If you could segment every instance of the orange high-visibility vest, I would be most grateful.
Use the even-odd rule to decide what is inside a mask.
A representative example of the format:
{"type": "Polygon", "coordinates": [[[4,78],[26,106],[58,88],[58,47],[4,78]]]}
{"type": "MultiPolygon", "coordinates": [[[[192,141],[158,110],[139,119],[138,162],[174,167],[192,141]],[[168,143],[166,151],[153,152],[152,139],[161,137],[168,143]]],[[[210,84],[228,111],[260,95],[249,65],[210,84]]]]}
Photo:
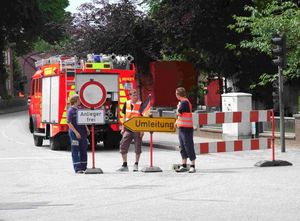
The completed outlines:
{"type": "Polygon", "coordinates": [[[135,104],[131,103],[131,100],[128,100],[126,103],[126,111],[125,120],[127,120],[133,117],[137,116],[141,116],[140,112],[139,112],[141,105],[142,102],[141,101],[137,101],[135,104]],[[131,110],[131,105],[133,105],[133,107],[131,110]]]}
{"type": "Polygon", "coordinates": [[[178,118],[176,122],[176,123],[178,127],[193,128],[192,113],[192,106],[189,100],[187,98],[183,100],[185,100],[188,101],[190,109],[190,112],[184,112],[180,114],[178,114],[178,118]]]}

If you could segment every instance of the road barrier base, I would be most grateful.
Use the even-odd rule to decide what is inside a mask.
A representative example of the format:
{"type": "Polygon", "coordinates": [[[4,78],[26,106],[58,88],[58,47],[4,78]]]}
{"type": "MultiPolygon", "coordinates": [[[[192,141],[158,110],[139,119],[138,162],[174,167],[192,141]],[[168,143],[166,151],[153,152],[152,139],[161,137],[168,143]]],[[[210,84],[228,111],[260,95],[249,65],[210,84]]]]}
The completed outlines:
{"type": "Polygon", "coordinates": [[[258,162],[254,165],[256,166],[259,167],[266,167],[281,166],[292,166],[293,164],[287,161],[281,160],[275,160],[271,161],[263,160],[258,162]]]}
{"type": "Polygon", "coordinates": [[[151,172],[162,172],[162,169],[160,167],[154,166],[151,167],[151,166],[147,167],[144,167],[141,171],[146,173],[151,172]]]}
{"type": "Polygon", "coordinates": [[[88,168],[85,172],[85,174],[103,174],[103,172],[101,168],[88,168]]]}

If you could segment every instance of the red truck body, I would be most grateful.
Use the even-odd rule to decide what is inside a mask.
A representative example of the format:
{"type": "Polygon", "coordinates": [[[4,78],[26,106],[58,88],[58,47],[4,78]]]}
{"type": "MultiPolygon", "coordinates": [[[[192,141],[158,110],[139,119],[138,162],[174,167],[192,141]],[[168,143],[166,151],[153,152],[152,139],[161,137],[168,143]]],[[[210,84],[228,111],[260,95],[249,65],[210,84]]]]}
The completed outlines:
{"type": "Polygon", "coordinates": [[[130,62],[133,57],[117,56],[121,62],[117,62],[116,56],[102,55],[103,61],[79,61],[76,57],[68,58],[61,56],[56,56],[36,62],[36,66],[40,69],[32,76],[31,83],[30,100],[28,112],[29,114],[29,127],[33,135],[35,146],[42,146],[43,140],[50,139],[50,146],[52,150],[64,149],[68,148],[69,144],[67,120],[67,112],[69,105],[68,100],[71,95],[79,92],[82,85],[91,79],[100,82],[106,89],[106,101],[100,108],[104,110],[105,116],[105,124],[95,126],[95,142],[103,141],[104,146],[111,147],[118,146],[121,138],[120,131],[123,115],[121,111],[124,104],[129,97],[128,91],[132,88],[136,88],[135,73],[135,66],[130,62]]]}

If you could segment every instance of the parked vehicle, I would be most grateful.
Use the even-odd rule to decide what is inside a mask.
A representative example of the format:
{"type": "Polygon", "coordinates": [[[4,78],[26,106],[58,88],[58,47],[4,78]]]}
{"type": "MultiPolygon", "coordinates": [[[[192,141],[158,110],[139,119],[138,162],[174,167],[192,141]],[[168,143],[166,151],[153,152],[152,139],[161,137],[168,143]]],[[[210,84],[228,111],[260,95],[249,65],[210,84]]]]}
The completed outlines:
{"type": "Polygon", "coordinates": [[[105,114],[105,124],[95,126],[95,142],[103,141],[105,147],[118,147],[121,138],[120,129],[123,116],[121,112],[123,106],[125,102],[129,97],[128,91],[132,88],[136,88],[135,73],[136,73],[134,64],[132,63],[133,57],[129,55],[125,56],[108,55],[100,54],[101,55],[90,54],[86,60],[80,60],[76,57],[59,56],[55,56],[37,61],[35,64],[38,69],[32,77],[29,101],[29,127],[33,137],[35,146],[42,146],[45,139],[50,139],[50,146],[52,150],[59,150],[68,148],[70,144],[67,132],[68,128],[66,118],[68,107],[68,98],[75,93],[79,93],[80,89],[84,83],[92,79],[101,83],[106,88],[106,102],[99,108],[104,110],[105,114]]]}

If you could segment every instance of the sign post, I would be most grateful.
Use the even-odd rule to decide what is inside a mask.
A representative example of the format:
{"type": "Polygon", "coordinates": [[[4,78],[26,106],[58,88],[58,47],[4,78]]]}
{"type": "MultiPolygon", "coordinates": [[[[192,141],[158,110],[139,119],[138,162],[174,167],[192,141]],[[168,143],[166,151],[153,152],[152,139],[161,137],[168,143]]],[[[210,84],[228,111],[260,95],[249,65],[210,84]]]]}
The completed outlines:
{"type": "Polygon", "coordinates": [[[128,129],[134,132],[150,132],[150,167],[145,167],[140,171],[145,172],[162,172],[161,168],[157,167],[158,166],[153,166],[153,132],[172,132],[176,131],[174,126],[176,121],[176,118],[171,118],[155,117],[157,118],[149,117],[134,117],[123,123],[125,124],[123,125],[128,129]]]}
{"type": "Polygon", "coordinates": [[[103,105],[106,99],[106,91],[103,85],[99,82],[90,79],[90,81],[84,83],[80,90],[79,96],[82,104],[86,107],[91,109],[89,110],[79,110],[77,114],[78,118],[78,124],[87,124],[92,125],[92,168],[88,168],[85,172],[85,174],[102,174],[103,172],[101,168],[95,168],[95,148],[94,135],[95,137],[94,126],[96,124],[104,124],[104,116],[105,114],[103,109],[94,109],[98,108],[103,105]]]}

